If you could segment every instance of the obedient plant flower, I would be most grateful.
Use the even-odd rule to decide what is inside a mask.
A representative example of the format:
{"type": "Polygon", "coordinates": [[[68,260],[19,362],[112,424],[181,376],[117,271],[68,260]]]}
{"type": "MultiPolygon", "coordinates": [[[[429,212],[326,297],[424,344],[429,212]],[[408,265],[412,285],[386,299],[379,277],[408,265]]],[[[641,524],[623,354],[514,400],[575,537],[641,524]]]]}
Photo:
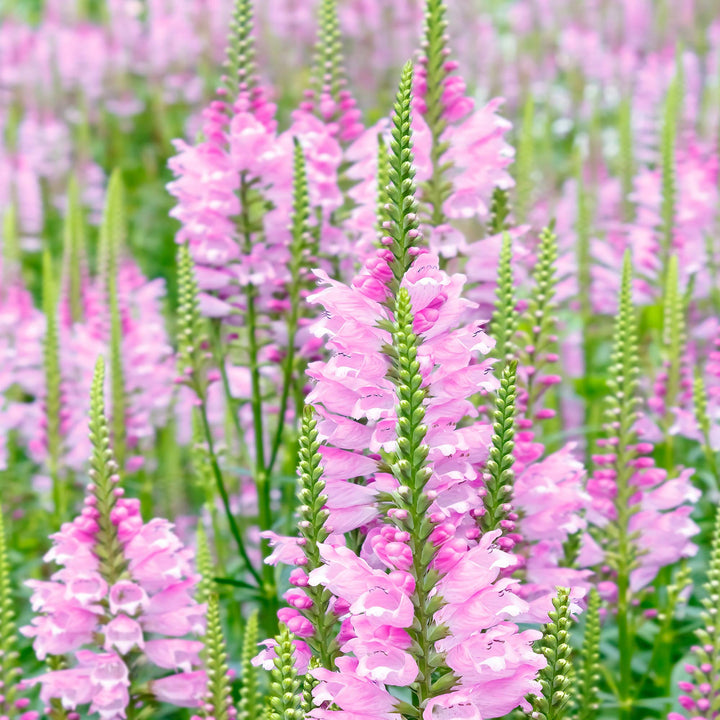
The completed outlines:
{"type": "Polygon", "coordinates": [[[108,188],[101,232],[99,271],[96,277],[90,277],[86,269],[82,241],[82,221],[76,192],[71,189],[66,224],[64,274],[61,297],[55,298],[51,290],[56,285],[50,265],[46,274],[45,310],[47,319],[45,350],[45,391],[41,397],[46,406],[47,423],[39,428],[29,447],[34,460],[50,467],[50,474],[54,476],[53,466],[60,466],[76,472],[85,467],[89,449],[85,427],[93,371],[91,357],[107,356],[111,369],[112,428],[119,460],[127,469],[134,469],[143,463],[139,455],[126,457],[126,451],[137,453],[153,437],[155,429],[167,423],[174,392],[174,360],[162,312],[164,285],[161,279],[146,280],[125,247],[125,215],[121,177],[115,172],[108,188]],[[155,392],[149,395],[146,391],[150,377],[156,383],[155,392]]]}
{"type": "Polygon", "coordinates": [[[484,108],[476,109],[474,101],[466,95],[465,81],[456,73],[458,62],[449,59],[445,0],[427,0],[425,7],[425,34],[415,82],[414,118],[415,148],[423,220],[432,228],[429,237],[430,248],[444,257],[451,257],[464,248],[464,242],[447,242],[443,239],[456,233],[449,224],[450,220],[477,218],[483,220],[489,216],[490,200],[494,188],[508,189],[514,183],[506,170],[514,153],[503,137],[510,128],[510,123],[496,114],[502,99],[491,100],[484,108]]]}
{"type": "Polygon", "coordinates": [[[579,612],[579,607],[573,604],[570,591],[566,588],[558,588],[557,598],[553,598],[553,609],[549,614],[549,622],[542,627],[543,637],[537,644],[540,652],[547,660],[547,664],[539,673],[541,688],[541,694],[530,699],[533,708],[531,717],[546,720],[561,720],[568,715],[569,704],[572,700],[571,680],[570,675],[572,668],[570,660],[571,652],[569,631],[572,623],[572,614],[579,612]]]}
{"type": "Polygon", "coordinates": [[[300,105],[301,110],[314,113],[326,123],[332,123],[336,125],[334,133],[341,143],[347,144],[357,139],[364,129],[360,119],[360,112],[347,83],[343,62],[339,24],[337,14],[336,0],[322,0],[319,4],[318,23],[319,27],[314,66],[313,86],[305,94],[305,101],[300,105]]]}
{"type": "Polygon", "coordinates": [[[535,631],[520,632],[510,619],[528,607],[513,591],[513,581],[499,577],[514,559],[493,544],[500,532],[481,533],[471,508],[480,494],[478,479],[470,464],[470,438],[484,436],[480,424],[461,431],[456,424],[476,411],[457,389],[495,386],[484,362],[469,363],[474,351],[490,348],[481,329],[457,327],[467,303],[461,300],[462,277],[449,277],[439,269],[436,257],[420,248],[410,139],[411,65],[404,69],[395,110],[390,157],[385,246],[349,287],[320,276],[329,286],[315,296],[329,311],[317,324],[337,353],[325,364],[312,365],[310,373],[319,380],[310,396],[320,416],[316,431],[327,438],[328,448],[318,446],[313,425],[306,417],[301,448],[301,542],[284,541],[285,553],[276,557],[299,566],[290,578],[295,586],[286,596],[292,607],[283,617],[314,648],[325,647],[318,657],[324,666],[310,672],[319,682],[312,692],[316,708],[309,715],[318,718],[345,717],[366,705],[376,717],[395,717],[394,713],[422,713],[427,720],[460,708],[490,717],[509,712],[536,688],[535,672],[546,662],[530,649],[535,631]],[[388,690],[392,687],[411,687],[417,699],[412,706],[398,700],[388,690]],[[340,534],[358,528],[363,541],[359,551],[347,545],[340,534]],[[341,620],[341,632],[333,643],[326,607],[341,620]],[[347,481],[372,474],[366,487],[347,481]],[[483,578],[478,584],[468,583],[468,577],[483,578]],[[343,389],[343,403],[335,396],[343,389]]]}
{"type": "Polygon", "coordinates": [[[107,719],[126,717],[128,707],[149,694],[159,700],[181,706],[196,706],[206,683],[205,672],[192,669],[198,665],[202,643],[186,637],[204,631],[206,607],[192,597],[197,578],[191,567],[192,552],[184,548],[166,520],[156,518],[145,524],[139,514],[139,501],[124,498],[110,444],[103,399],[104,365],[99,360],[93,382],[90,426],[93,451],[89,483],[82,513],[53,536],[53,546],[45,559],[61,566],[49,581],[27,581],[33,592],[31,603],[37,615],[22,631],[32,641],[39,660],[58,655],[71,655],[76,663],[67,669],[53,670],[39,677],[42,702],[59,699],[66,710],[90,704],[89,711],[107,719]],[[183,672],[155,679],[139,675],[135,660],[139,653],[152,667],[183,672]]]}
{"type": "MultiPolygon", "coordinates": [[[[631,612],[633,596],[651,582],[661,569],[695,553],[696,547],[690,538],[699,530],[689,516],[700,494],[690,483],[691,470],[683,470],[678,477],[669,479],[666,471],[657,467],[649,454],[654,447],[642,438],[637,428],[639,412],[638,383],[638,342],[631,290],[632,274],[630,256],[628,252],[624,260],[619,311],[616,327],[605,415],[605,435],[597,445],[606,451],[593,456],[595,469],[587,485],[593,502],[587,517],[598,530],[600,553],[594,558],[586,557],[585,562],[596,562],[610,571],[610,598],[616,607],[621,671],[618,694],[621,707],[626,707],[633,683],[631,662],[634,644],[631,612]]],[[[586,549],[591,556],[593,548],[590,544],[586,549]]]]}
{"type": "Polygon", "coordinates": [[[232,700],[231,674],[228,668],[228,657],[221,622],[219,599],[213,589],[213,565],[204,531],[199,524],[198,531],[196,566],[202,577],[198,585],[197,598],[199,602],[207,604],[207,625],[203,641],[205,646],[201,655],[207,678],[207,685],[204,701],[200,703],[201,709],[197,715],[193,715],[193,720],[231,720],[238,715],[232,700]]]}
{"type": "Polygon", "coordinates": [[[547,390],[559,381],[559,376],[540,372],[556,360],[558,355],[552,352],[557,330],[554,312],[556,239],[550,228],[541,233],[539,257],[529,303],[521,314],[513,283],[512,242],[509,233],[504,233],[498,272],[497,300],[490,331],[498,339],[494,352],[505,365],[493,415],[493,432],[490,456],[484,471],[487,492],[484,498],[485,511],[481,522],[486,531],[502,528],[503,536],[498,542],[506,549],[513,549],[517,559],[515,574],[523,579],[517,593],[530,602],[530,614],[536,621],[544,622],[559,585],[578,593],[588,586],[589,570],[578,568],[572,549],[587,526],[584,517],[590,498],[584,490],[585,470],[574,454],[574,444],[569,444],[555,452],[546,454],[544,445],[535,438],[541,422],[555,417],[552,408],[538,408],[547,390]]]}
{"type": "Polygon", "coordinates": [[[606,452],[593,456],[595,470],[588,483],[588,491],[593,498],[588,520],[600,528],[608,528],[603,543],[606,553],[619,542],[624,545],[621,553],[610,552],[604,560],[618,575],[618,601],[627,601],[630,592],[639,590],[652,581],[660,568],[692,555],[696,549],[690,538],[699,530],[689,517],[699,494],[690,481],[692,470],[682,470],[677,478],[669,479],[667,471],[656,467],[649,455],[653,445],[645,441],[636,427],[639,411],[637,334],[631,296],[631,268],[629,255],[626,255],[616,332],[609,393],[606,403],[606,436],[598,441],[598,446],[606,452]],[[615,538],[614,526],[620,528],[620,539],[615,538]],[[656,542],[661,535],[663,543],[656,542]]]}
{"type": "Polygon", "coordinates": [[[272,292],[287,280],[283,271],[288,259],[288,235],[283,218],[287,217],[291,201],[291,148],[278,143],[275,130],[274,109],[257,77],[252,36],[252,4],[247,0],[237,0],[229,39],[227,63],[228,74],[216,100],[205,110],[204,139],[194,146],[180,140],[174,142],[178,153],[169,163],[177,179],[167,187],[179,204],[170,214],[183,224],[176,238],[179,243],[188,243],[191,255],[197,267],[204,313],[211,317],[228,317],[244,306],[243,295],[253,289],[256,295],[251,301],[264,309],[272,299],[272,292]]]}
{"type": "Polygon", "coordinates": [[[24,445],[30,437],[41,413],[41,406],[35,399],[36,388],[42,384],[42,340],[45,328],[45,320],[42,314],[35,306],[22,278],[15,213],[11,206],[3,218],[2,251],[0,255],[0,421],[2,425],[0,436],[0,467],[6,467],[7,439],[16,430],[20,444],[24,445]]]}

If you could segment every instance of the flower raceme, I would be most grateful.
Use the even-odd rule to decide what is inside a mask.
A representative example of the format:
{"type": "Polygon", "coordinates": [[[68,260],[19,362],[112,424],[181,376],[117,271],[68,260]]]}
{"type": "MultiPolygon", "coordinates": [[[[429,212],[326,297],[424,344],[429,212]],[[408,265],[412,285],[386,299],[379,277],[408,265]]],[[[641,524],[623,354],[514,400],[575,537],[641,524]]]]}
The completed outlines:
{"type": "Polygon", "coordinates": [[[328,443],[315,460],[325,459],[325,469],[312,472],[306,455],[301,466],[305,494],[307,478],[322,475],[326,514],[318,541],[308,537],[312,520],[300,541],[278,538],[274,562],[283,558],[310,570],[295,570],[290,580],[297,586],[285,596],[292,606],[282,617],[302,637],[317,638],[309,610],[316,608],[319,588],[328,593],[328,608],[340,621],[336,658],[311,674],[320,682],[313,691],[316,707],[310,714],[315,718],[351,717],[359,706],[372,707],[373,717],[395,718],[404,709],[387,688],[410,687],[417,698],[417,709],[427,720],[464,707],[476,717],[505,714],[524,702],[524,696],[537,689],[534,677],[545,661],[531,650],[537,631],[520,631],[510,618],[527,611],[527,604],[513,592],[515,582],[499,575],[515,561],[494,544],[500,531],[481,534],[477,519],[482,513],[482,478],[473,467],[472,447],[482,448],[488,429],[467,397],[496,388],[490,361],[479,358],[493,346],[479,325],[462,326],[462,319],[471,304],[461,298],[465,278],[441,271],[437,255],[416,246],[420,239],[414,214],[412,169],[404,164],[409,154],[409,72],[406,66],[398,95],[391,152],[390,179],[385,245],[349,286],[318,273],[324,287],[308,299],[326,308],[316,327],[334,353],[328,361],[311,364],[309,374],[317,381],[308,399],[319,412],[318,435],[328,443]],[[354,550],[342,534],[357,531],[354,550]]]}
{"type": "Polygon", "coordinates": [[[197,669],[202,643],[186,637],[204,631],[205,606],[196,602],[192,593],[197,580],[191,565],[192,552],[184,548],[167,520],[156,519],[144,524],[139,512],[139,501],[124,498],[109,443],[102,400],[103,366],[99,364],[95,373],[91,409],[91,437],[94,451],[87,494],[81,514],[53,536],[53,547],[45,558],[61,567],[48,581],[27,581],[33,592],[31,603],[37,615],[21,632],[33,639],[35,652],[40,660],[52,656],[73,655],[76,664],[68,669],[52,670],[36,679],[41,685],[41,698],[47,705],[55,698],[69,711],[85,705],[105,720],[124,718],[129,704],[137,702],[138,682],[135,660],[140,652],[148,663],[164,670],[178,670],[182,673],[149,680],[149,692],[158,700],[182,706],[197,705],[206,681],[204,672],[197,669]]]}

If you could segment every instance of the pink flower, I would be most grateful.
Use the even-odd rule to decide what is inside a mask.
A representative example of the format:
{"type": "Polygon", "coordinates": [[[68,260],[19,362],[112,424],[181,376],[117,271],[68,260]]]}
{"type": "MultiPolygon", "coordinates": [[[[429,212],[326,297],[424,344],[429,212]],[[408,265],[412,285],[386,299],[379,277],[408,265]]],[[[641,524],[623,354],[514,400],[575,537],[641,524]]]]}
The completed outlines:
{"type": "Polygon", "coordinates": [[[206,693],[207,679],[205,671],[195,671],[179,673],[151,681],[150,686],[153,693],[160,701],[170,703],[179,707],[199,707],[206,693]]]}

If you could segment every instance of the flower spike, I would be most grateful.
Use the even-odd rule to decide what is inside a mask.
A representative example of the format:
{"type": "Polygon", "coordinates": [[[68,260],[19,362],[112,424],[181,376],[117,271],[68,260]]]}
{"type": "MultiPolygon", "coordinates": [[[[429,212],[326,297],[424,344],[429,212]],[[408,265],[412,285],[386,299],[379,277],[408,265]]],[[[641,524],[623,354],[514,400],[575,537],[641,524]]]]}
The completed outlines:
{"type": "Polygon", "coordinates": [[[413,66],[409,61],[403,69],[394,109],[392,133],[390,146],[387,194],[388,202],[386,208],[389,219],[382,224],[387,234],[383,241],[391,251],[393,258],[391,265],[393,278],[388,285],[393,297],[397,296],[400,282],[410,265],[413,257],[407,252],[418,243],[420,236],[418,216],[418,204],[415,198],[415,189],[412,147],[411,112],[413,66]]]}

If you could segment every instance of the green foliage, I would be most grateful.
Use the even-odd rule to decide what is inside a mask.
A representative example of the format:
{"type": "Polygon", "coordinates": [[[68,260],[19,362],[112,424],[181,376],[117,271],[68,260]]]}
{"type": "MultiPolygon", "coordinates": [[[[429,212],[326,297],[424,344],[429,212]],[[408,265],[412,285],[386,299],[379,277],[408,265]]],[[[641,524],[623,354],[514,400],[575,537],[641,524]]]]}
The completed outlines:
{"type": "Polygon", "coordinates": [[[304,714],[301,708],[302,695],[300,691],[301,685],[295,664],[295,650],[292,642],[293,637],[285,625],[281,624],[279,634],[276,638],[275,652],[277,656],[274,660],[274,664],[268,699],[269,706],[268,720],[303,720],[304,714]]]}
{"type": "Polygon", "coordinates": [[[391,238],[390,250],[393,256],[391,267],[394,276],[389,285],[393,298],[398,293],[400,282],[411,263],[412,259],[408,252],[409,248],[417,244],[420,237],[418,217],[418,206],[415,197],[415,189],[411,129],[411,112],[413,65],[409,62],[404,66],[394,109],[392,124],[392,136],[390,146],[387,194],[388,200],[387,211],[388,219],[385,223],[386,236],[391,238]]]}
{"type": "Polygon", "coordinates": [[[257,654],[258,634],[258,612],[254,611],[248,618],[245,627],[242,650],[241,661],[242,674],[241,678],[242,682],[238,711],[237,720],[258,720],[262,717],[261,706],[261,701],[258,684],[258,674],[256,669],[252,664],[251,660],[257,654]]]}
{"type": "Polygon", "coordinates": [[[482,530],[488,532],[502,528],[502,522],[510,511],[510,502],[512,494],[514,475],[512,471],[515,428],[515,416],[517,364],[516,359],[504,366],[493,415],[493,430],[492,443],[486,469],[486,493],[483,499],[485,511],[481,519],[482,530]]]}
{"type": "Polygon", "coordinates": [[[597,591],[594,587],[590,592],[588,599],[588,604],[585,614],[585,630],[578,665],[577,688],[573,698],[575,707],[574,720],[596,720],[599,706],[600,656],[599,648],[601,635],[600,614],[601,600],[597,591]]]}
{"type": "Polygon", "coordinates": [[[569,642],[569,632],[572,621],[570,613],[570,603],[569,590],[565,588],[557,588],[558,595],[552,600],[554,609],[549,613],[550,621],[542,627],[543,636],[535,650],[547,658],[547,665],[539,672],[539,680],[543,694],[529,698],[533,708],[531,716],[534,720],[562,720],[565,716],[571,696],[570,692],[572,680],[571,649],[569,642]]]}
{"type": "Polygon", "coordinates": [[[67,489],[64,479],[60,477],[60,462],[62,447],[62,437],[60,419],[62,404],[61,381],[62,381],[59,354],[59,339],[57,317],[57,295],[52,261],[49,251],[45,251],[43,258],[43,308],[47,323],[44,346],[44,364],[46,391],[45,408],[48,457],[48,467],[52,482],[52,490],[55,520],[58,525],[65,521],[68,509],[67,489]]]}
{"type": "Polygon", "coordinates": [[[518,323],[518,314],[516,310],[516,302],[512,265],[512,240],[509,233],[503,232],[499,261],[495,310],[492,317],[491,332],[496,341],[494,353],[502,363],[510,362],[516,355],[515,334],[518,323]]]}
{"type": "Polygon", "coordinates": [[[257,85],[257,80],[255,60],[255,44],[253,36],[253,9],[252,0],[236,0],[230,22],[230,31],[225,65],[226,75],[223,80],[230,105],[237,99],[240,89],[251,90],[257,85]]]}

